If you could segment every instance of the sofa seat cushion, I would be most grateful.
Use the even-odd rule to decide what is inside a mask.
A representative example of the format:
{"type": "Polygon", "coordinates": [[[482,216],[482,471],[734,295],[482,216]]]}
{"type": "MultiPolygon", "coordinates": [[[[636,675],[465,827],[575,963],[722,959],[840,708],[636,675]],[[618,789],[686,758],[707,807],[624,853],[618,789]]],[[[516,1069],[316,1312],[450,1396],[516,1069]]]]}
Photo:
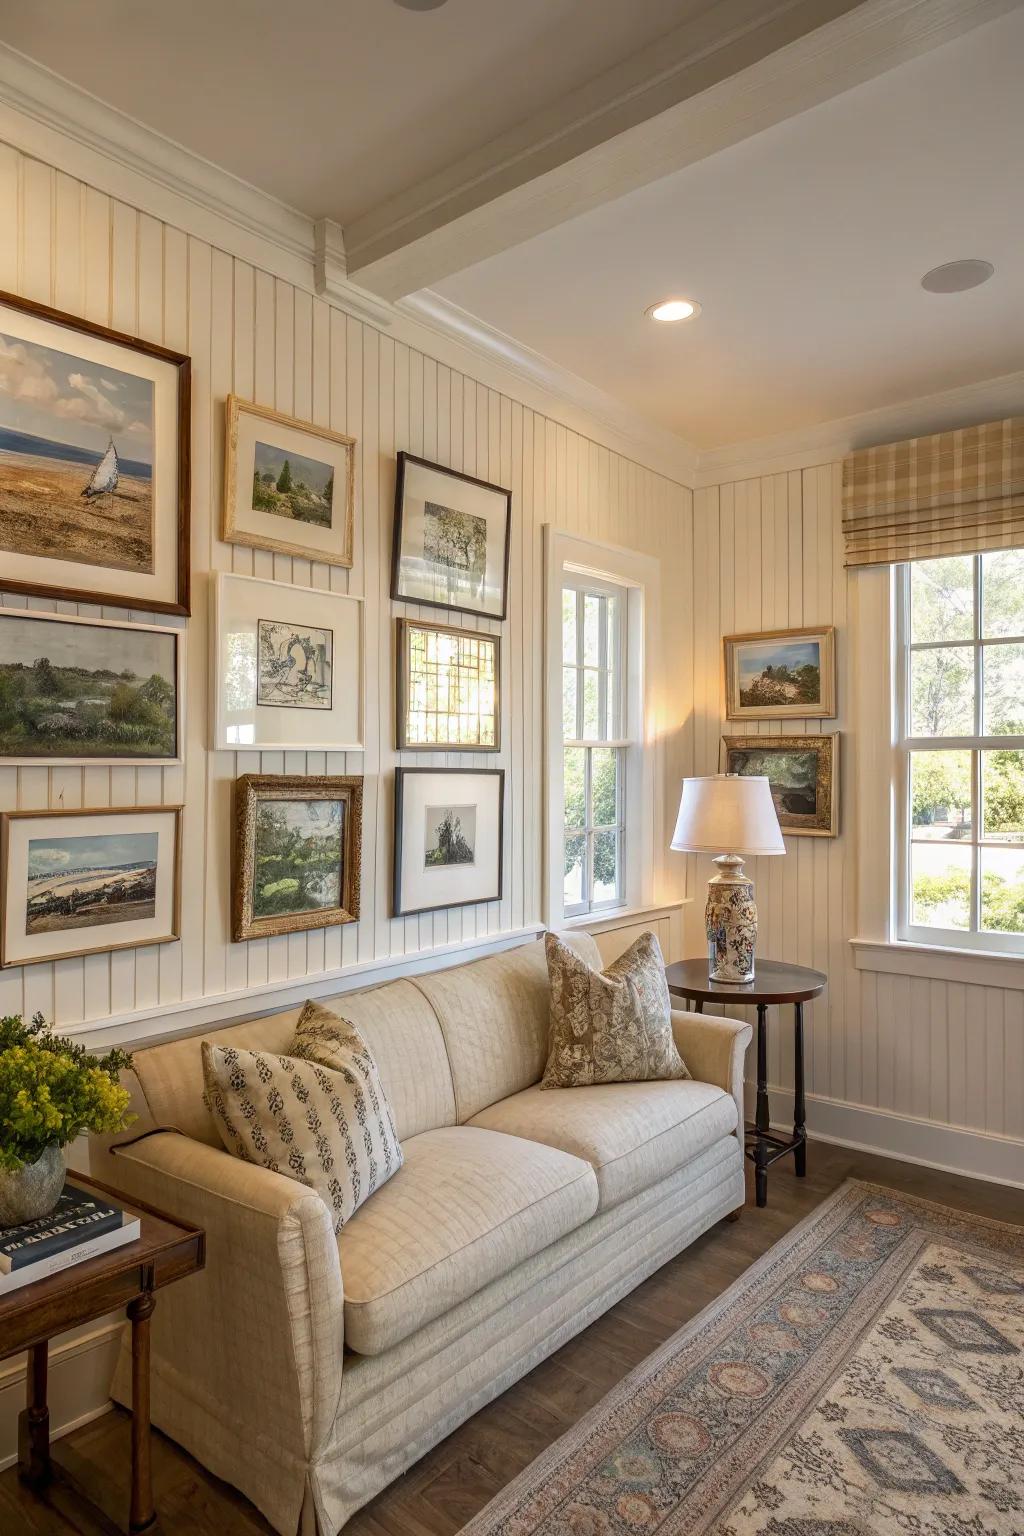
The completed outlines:
{"type": "Polygon", "coordinates": [[[482,1128],[452,1127],[424,1132],[403,1142],[404,1166],[348,1222],[338,1239],[344,1292],[345,1343],[358,1354],[380,1354],[592,1217],[598,1206],[598,1184],[589,1162],[555,1147],[482,1128]]]}
{"type": "Polygon", "coordinates": [[[609,1209],[663,1179],[735,1129],[737,1120],[736,1101],[717,1086],[690,1080],[595,1085],[551,1092],[536,1085],[487,1108],[469,1123],[474,1127],[501,1132],[558,1148],[588,1162],[595,1170],[600,1195],[599,1210],[609,1209]]]}

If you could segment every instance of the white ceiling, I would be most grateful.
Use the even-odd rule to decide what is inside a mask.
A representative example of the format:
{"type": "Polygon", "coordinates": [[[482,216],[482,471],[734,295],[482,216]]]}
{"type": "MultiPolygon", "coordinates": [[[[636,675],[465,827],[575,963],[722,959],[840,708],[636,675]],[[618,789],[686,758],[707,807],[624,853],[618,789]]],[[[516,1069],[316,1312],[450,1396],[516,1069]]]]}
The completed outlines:
{"type": "Polygon", "coordinates": [[[786,432],[1024,368],[1024,207],[1020,165],[1024,136],[1024,11],[1017,11],[712,157],[528,241],[436,285],[440,294],[704,449],[786,432]],[[932,266],[968,255],[992,260],[997,274],[986,286],[956,296],[923,293],[918,280],[932,266]],[[645,306],[672,293],[696,297],[705,307],[695,322],[662,328],[643,318],[645,306]]]}

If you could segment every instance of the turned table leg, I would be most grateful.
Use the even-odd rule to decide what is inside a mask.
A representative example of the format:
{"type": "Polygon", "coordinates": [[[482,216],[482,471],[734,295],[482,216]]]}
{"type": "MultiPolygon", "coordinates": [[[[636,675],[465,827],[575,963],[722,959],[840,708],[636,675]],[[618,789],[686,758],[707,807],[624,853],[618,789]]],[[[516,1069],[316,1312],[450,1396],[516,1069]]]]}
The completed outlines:
{"type": "Polygon", "coordinates": [[[151,1292],[145,1291],[128,1305],[127,1314],[132,1324],[132,1393],[130,1530],[133,1534],[148,1531],[155,1521],[152,1484],[150,1425],[150,1319],[155,1307],[155,1301],[151,1292]]]}
{"type": "Polygon", "coordinates": [[[52,1469],[50,1457],[49,1428],[49,1414],[47,1402],[48,1342],[44,1340],[30,1347],[28,1354],[26,1408],[19,1416],[19,1461],[20,1475],[26,1483],[35,1488],[43,1486],[50,1480],[52,1469]]]}

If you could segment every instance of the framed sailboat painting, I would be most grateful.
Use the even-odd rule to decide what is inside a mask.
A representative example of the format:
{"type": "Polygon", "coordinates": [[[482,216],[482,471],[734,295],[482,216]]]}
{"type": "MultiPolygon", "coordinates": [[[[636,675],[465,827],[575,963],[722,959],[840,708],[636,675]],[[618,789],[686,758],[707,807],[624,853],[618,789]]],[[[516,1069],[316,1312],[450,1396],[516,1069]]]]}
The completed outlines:
{"type": "Polygon", "coordinates": [[[189,491],[190,361],[185,355],[0,291],[0,588],[38,596],[176,614],[189,614],[189,491]]]}

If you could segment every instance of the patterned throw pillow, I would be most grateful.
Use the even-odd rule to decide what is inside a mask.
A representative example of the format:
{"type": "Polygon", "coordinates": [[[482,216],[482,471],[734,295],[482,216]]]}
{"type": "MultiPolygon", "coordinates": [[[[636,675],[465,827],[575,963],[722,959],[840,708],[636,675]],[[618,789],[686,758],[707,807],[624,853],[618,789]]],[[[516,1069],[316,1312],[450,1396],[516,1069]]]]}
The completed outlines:
{"type": "Polygon", "coordinates": [[[352,1031],[352,1048],[333,1070],[297,1053],[287,1056],[202,1042],[206,1102],[225,1148],[236,1156],[292,1178],[316,1191],[330,1208],[338,1232],[357,1208],[402,1166],[403,1154],[374,1061],[361,1038],[352,1031]]]}
{"type": "Polygon", "coordinates": [[[573,950],[548,931],[545,942],[551,993],[550,1010],[551,1024],[549,1056],[541,1088],[570,1088],[605,1083],[687,1078],[691,1076],[676,1048],[671,1027],[671,1007],[659,942],[653,933],[645,933],[603,972],[596,972],[573,950]]]}

